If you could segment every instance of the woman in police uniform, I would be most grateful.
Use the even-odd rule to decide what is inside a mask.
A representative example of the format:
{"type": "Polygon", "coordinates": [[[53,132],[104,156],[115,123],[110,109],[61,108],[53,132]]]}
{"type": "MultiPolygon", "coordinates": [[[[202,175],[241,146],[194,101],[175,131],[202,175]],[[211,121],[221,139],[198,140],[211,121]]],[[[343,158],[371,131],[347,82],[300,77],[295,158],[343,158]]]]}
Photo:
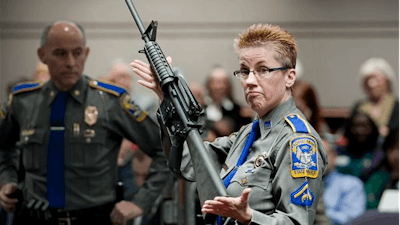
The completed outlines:
{"type": "MultiPolygon", "coordinates": [[[[296,107],[292,98],[291,88],[296,79],[296,72],[295,67],[297,52],[296,38],[279,26],[268,24],[260,24],[252,26],[238,36],[235,40],[234,46],[239,58],[239,69],[233,73],[241,82],[247,103],[257,113],[258,117],[253,123],[243,127],[238,132],[226,137],[219,138],[211,143],[205,143],[207,149],[214,159],[218,159],[220,175],[230,197],[217,197],[212,200],[206,200],[202,207],[202,212],[220,215],[217,220],[218,225],[224,223],[224,217],[228,217],[242,224],[313,224],[318,201],[322,194],[322,176],[327,166],[327,158],[320,137],[306,120],[304,116],[296,107]]],[[[148,64],[135,59],[132,65],[135,73],[143,79],[137,82],[154,91],[163,101],[163,94],[152,73],[148,64]]],[[[195,179],[194,171],[184,157],[182,170],[187,179],[195,179]]]]}

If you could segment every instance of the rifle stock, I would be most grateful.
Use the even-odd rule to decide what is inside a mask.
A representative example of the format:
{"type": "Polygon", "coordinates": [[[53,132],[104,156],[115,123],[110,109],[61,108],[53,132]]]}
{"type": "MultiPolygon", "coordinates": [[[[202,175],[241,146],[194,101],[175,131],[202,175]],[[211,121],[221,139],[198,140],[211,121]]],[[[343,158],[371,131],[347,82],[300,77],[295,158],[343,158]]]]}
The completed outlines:
{"type": "MultiPolygon", "coordinates": [[[[132,0],[125,0],[130,11],[137,25],[145,43],[144,49],[138,52],[145,54],[158,79],[160,85],[165,97],[163,102],[164,108],[160,106],[161,110],[162,121],[169,132],[176,141],[175,147],[171,149],[169,156],[169,168],[175,173],[180,173],[180,168],[183,140],[187,141],[191,158],[197,160],[192,160],[196,177],[197,187],[201,204],[206,200],[213,199],[217,196],[227,196],[226,190],[209,156],[199,132],[201,126],[197,120],[202,110],[189,88],[180,71],[173,71],[168,63],[164,54],[159,46],[155,41],[156,36],[157,22],[152,21],[148,28],[145,30],[142,22],[133,4],[132,0]]],[[[205,222],[211,222],[214,218],[207,214],[205,222]]]]}

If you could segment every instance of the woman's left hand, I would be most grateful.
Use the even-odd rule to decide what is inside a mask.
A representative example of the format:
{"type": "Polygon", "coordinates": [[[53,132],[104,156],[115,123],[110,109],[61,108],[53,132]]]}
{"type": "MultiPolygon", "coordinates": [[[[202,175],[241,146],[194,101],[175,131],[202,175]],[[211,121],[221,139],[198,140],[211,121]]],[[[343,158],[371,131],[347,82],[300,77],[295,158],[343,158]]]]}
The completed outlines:
{"type": "Polygon", "coordinates": [[[218,215],[225,217],[229,217],[233,218],[237,220],[243,224],[247,224],[251,221],[252,215],[252,211],[249,205],[248,199],[251,189],[246,187],[243,191],[241,196],[235,198],[231,197],[216,197],[212,200],[208,200],[204,202],[202,209],[202,213],[210,213],[218,215]]]}

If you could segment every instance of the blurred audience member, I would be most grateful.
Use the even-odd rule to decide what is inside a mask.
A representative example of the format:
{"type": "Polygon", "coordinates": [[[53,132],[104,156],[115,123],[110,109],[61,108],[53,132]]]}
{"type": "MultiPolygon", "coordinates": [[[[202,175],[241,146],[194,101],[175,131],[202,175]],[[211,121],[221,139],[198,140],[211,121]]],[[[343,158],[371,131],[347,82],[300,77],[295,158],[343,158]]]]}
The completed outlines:
{"type": "Polygon", "coordinates": [[[385,159],[382,162],[378,170],[371,175],[365,184],[365,189],[367,196],[367,209],[375,209],[378,207],[383,191],[387,189],[399,189],[399,130],[391,132],[386,139],[383,145],[383,150],[385,151],[386,155],[385,159]]]}
{"type": "Polygon", "coordinates": [[[378,166],[380,162],[384,157],[381,147],[381,142],[378,141],[379,133],[378,128],[372,119],[366,113],[357,113],[348,119],[348,125],[344,133],[345,142],[341,149],[340,155],[338,156],[337,163],[337,168],[339,172],[356,176],[360,178],[364,183],[372,171],[372,170],[378,166]]]}
{"type": "MultiPolygon", "coordinates": [[[[211,121],[219,121],[224,118],[226,122],[230,123],[233,128],[230,133],[238,130],[241,126],[251,122],[252,117],[244,117],[248,115],[241,115],[241,107],[234,101],[233,96],[232,84],[230,79],[228,75],[224,69],[220,66],[216,66],[211,72],[208,77],[206,83],[206,88],[208,92],[208,97],[210,97],[210,101],[206,103],[205,109],[207,118],[211,121]]],[[[242,110],[242,113],[246,114],[247,110],[242,110]]],[[[220,128],[217,124],[217,129],[220,128]]]]}
{"type": "Polygon", "coordinates": [[[43,83],[49,80],[50,79],[50,75],[49,70],[47,65],[39,61],[32,75],[32,79],[36,81],[43,82],[43,83]]]}
{"type": "Polygon", "coordinates": [[[129,91],[131,91],[132,87],[132,76],[131,71],[126,63],[120,59],[116,59],[113,64],[108,74],[109,81],[113,82],[123,87],[129,91]]]}
{"type": "Polygon", "coordinates": [[[329,161],[328,168],[328,173],[324,179],[325,187],[323,198],[325,203],[327,216],[331,219],[331,224],[336,225],[343,225],[348,223],[359,216],[363,214],[365,210],[366,200],[363,183],[360,179],[354,176],[341,174],[335,169],[336,151],[335,141],[332,135],[326,133],[323,138],[323,144],[328,156],[329,161]]]}
{"type": "MultiPolygon", "coordinates": [[[[124,199],[132,199],[140,187],[142,187],[148,175],[150,165],[153,159],[141,151],[135,143],[133,143],[126,139],[122,140],[118,157],[118,167],[119,179],[123,182],[125,190],[124,195],[124,199]]],[[[155,99],[149,96],[132,92],[132,72],[128,64],[120,59],[116,59],[108,73],[108,75],[103,78],[124,88],[131,93],[131,99],[135,99],[135,102],[143,109],[149,112],[149,116],[155,118],[157,103],[155,99]]],[[[137,220],[145,220],[150,219],[151,215],[145,215],[147,216],[140,217],[135,220],[135,225],[137,220]]]]}
{"type": "Polygon", "coordinates": [[[215,135],[217,137],[228,136],[233,132],[235,131],[233,125],[235,124],[233,123],[232,123],[231,119],[225,117],[218,121],[214,121],[211,126],[210,129],[215,135]]]}
{"type": "MultiPolygon", "coordinates": [[[[136,183],[136,179],[132,179],[133,177],[131,164],[130,162],[135,150],[136,152],[137,147],[132,147],[133,143],[125,139],[124,139],[121,144],[118,156],[118,162],[119,170],[118,168],[119,178],[124,184],[125,190],[124,194],[126,199],[131,199],[138,189],[138,185],[136,183]]],[[[126,89],[126,90],[130,91],[132,87],[132,77],[130,73],[129,67],[121,60],[117,58],[113,64],[106,77],[103,78],[126,89]]]]}
{"type": "Polygon", "coordinates": [[[195,82],[191,82],[189,85],[189,89],[190,88],[193,95],[199,104],[203,109],[203,115],[199,117],[199,122],[203,125],[202,127],[202,131],[201,135],[204,141],[210,141],[210,142],[214,141],[217,136],[216,132],[212,129],[213,122],[207,118],[206,111],[204,110],[205,104],[205,87],[195,82]]]}
{"type": "Polygon", "coordinates": [[[317,92],[316,91],[312,84],[299,78],[303,76],[304,70],[303,65],[300,60],[297,60],[296,65],[296,70],[298,74],[296,81],[292,88],[293,97],[296,105],[304,115],[310,123],[319,134],[329,132],[329,128],[321,115],[321,109],[317,92]]]}
{"type": "Polygon", "coordinates": [[[362,64],[359,70],[359,77],[364,91],[367,96],[367,99],[361,101],[356,104],[353,110],[353,115],[357,112],[363,112],[369,115],[377,125],[379,129],[379,133],[384,137],[386,137],[390,130],[396,130],[399,125],[399,106],[398,97],[392,92],[393,88],[392,86],[397,83],[394,72],[390,64],[382,58],[370,58],[362,64]]]}
{"type": "Polygon", "coordinates": [[[204,107],[205,105],[205,87],[202,85],[195,82],[191,82],[189,85],[189,89],[190,88],[193,95],[199,104],[200,106],[204,107]]]}
{"type": "Polygon", "coordinates": [[[296,105],[305,116],[310,123],[316,130],[319,133],[326,132],[330,132],[322,117],[321,116],[321,110],[317,94],[312,84],[305,81],[300,80],[296,80],[296,81],[293,87],[293,97],[296,105]]]}

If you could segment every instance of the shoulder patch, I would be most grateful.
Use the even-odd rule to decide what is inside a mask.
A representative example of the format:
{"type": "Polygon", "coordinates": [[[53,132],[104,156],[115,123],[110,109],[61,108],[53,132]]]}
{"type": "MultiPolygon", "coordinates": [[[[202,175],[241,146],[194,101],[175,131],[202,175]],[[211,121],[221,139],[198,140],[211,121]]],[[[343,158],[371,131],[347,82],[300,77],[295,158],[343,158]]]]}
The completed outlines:
{"type": "Polygon", "coordinates": [[[6,104],[1,104],[0,109],[0,120],[3,120],[7,117],[8,113],[8,108],[6,104]]]}
{"type": "Polygon", "coordinates": [[[127,91],[122,87],[118,86],[115,84],[103,81],[91,80],[90,82],[90,86],[97,89],[101,90],[114,95],[118,97],[119,96],[123,94],[123,93],[127,91]]]}
{"type": "Polygon", "coordinates": [[[238,131],[233,132],[227,137],[230,138],[235,135],[239,132],[245,129],[247,128],[245,127],[247,127],[251,124],[246,124],[248,125],[244,125],[240,127],[239,131],[238,131]]]}
{"type": "Polygon", "coordinates": [[[8,115],[10,111],[13,97],[13,95],[11,92],[8,97],[8,99],[7,103],[0,104],[0,120],[4,120],[8,115]]]}
{"type": "Polygon", "coordinates": [[[289,115],[285,117],[286,122],[290,125],[294,133],[311,133],[311,130],[309,126],[307,121],[302,118],[297,114],[289,114],[289,115]]]}
{"type": "Polygon", "coordinates": [[[298,137],[295,137],[290,140],[290,154],[291,162],[290,169],[292,177],[296,178],[303,177],[307,177],[314,178],[318,177],[318,148],[317,141],[313,137],[309,136],[302,136],[298,137]]]}
{"type": "Polygon", "coordinates": [[[43,86],[43,83],[39,82],[22,82],[24,83],[20,83],[13,87],[12,92],[12,94],[16,94],[20,93],[34,90],[39,89],[43,86]]]}
{"type": "Polygon", "coordinates": [[[126,94],[120,99],[120,104],[124,111],[134,118],[139,123],[143,121],[147,118],[148,114],[148,112],[143,110],[137,105],[131,99],[130,95],[126,94]]]}
{"type": "Polygon", "coordinates": [[[310,189],[309,188],[308,181],[305,181],[300,187],[293,192],[291,194],[291,202],[294,204],[301,206],[312,206],[312,205],[314,201],[314,196],[310,189]]]}

